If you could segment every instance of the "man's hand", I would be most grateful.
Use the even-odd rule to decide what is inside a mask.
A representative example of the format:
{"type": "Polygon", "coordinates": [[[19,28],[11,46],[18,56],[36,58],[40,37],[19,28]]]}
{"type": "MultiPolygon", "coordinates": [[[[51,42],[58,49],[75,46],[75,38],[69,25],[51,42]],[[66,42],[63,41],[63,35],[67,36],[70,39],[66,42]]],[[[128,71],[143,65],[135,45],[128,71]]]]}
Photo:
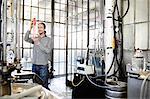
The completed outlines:
{"type": "Polygon", "coordinates": [[[30,24],[30,32],[33,27],[33,19],[30,24]]]}
{"type": "Polygon", "coordinates": [[[32,40],[33,40],[35,45],[39,45],[40,43],[41,38],[39,37],[33,37],[32,40]]]}

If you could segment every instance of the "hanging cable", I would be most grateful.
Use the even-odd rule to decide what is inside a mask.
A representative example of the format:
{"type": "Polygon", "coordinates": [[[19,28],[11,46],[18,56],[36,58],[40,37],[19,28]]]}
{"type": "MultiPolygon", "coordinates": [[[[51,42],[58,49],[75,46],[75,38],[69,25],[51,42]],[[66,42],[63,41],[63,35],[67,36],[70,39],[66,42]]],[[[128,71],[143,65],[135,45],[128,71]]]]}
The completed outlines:
{"type": "Polygon", "coordinates": [[[123,19],[127,14],[129,10],[130,6],[130,1],[128,0],[128,6],[126,11],[124,15],[120,17],[122,18],[120,19],[123,19]]]}
{"type": "MultiPolygon", "coordinates": [[[[130,6],[130,0],[128,0],[127,9],[123,15],[121,17],[119,13],[118,15],[120,16],[120,19],[123,19],[127,14],[129,10],[130,6]]],[[[118,21],[119,21],[121,20],[115,19],[113,20],[118,21]]],[[[119,12],[119,8],[117,6],[117,8],[119,12]]],[[[117,0],[116,1],[117,3],[117,0]]]]}
{"type": "Polygon", "coordinates": [[[80,80],[76,85],[72,80],[72,85],[75,87],[79,86],[85,79],[84,75],[82,79],[83,80],[80,80]]]}
{"type": "Polygon", "coordinates": [[[122,31],[123,33],[122,28],[122,19],[127,13],[129,9],[129,0],[128,1],[128,7],[124,15],[123,16],[122,18],[120,15],[119,10],[117,2],[117,0],[116,1],[113,13],[113,20],[114,32],[115,46],[114,53],[115,57],[118,67],[118,69],[114,72],[114,76],[119,70],[124,78],[125,76],[124,72],[125,72],[123,68],[122,67],[123,53],[123,35],[122,31]],[[119,32],[118,36],[120,34],[121,35],[120,42],[121,40],[120,49],[120,58],[119,56],[120,60],[120,62],[117,57],[118,57],[118,53],[119,45],[116,38],[116,34],[117,32],[115,30],[116,26],[115,25],[115,21],[118,21],[118,27],[119,29],[118,34],[119,32]],[[115,18],[115,12],[117,8],[117,14],[118,16],[116,20],[115,18]]]}
{"type": "Polygon", "coordinates": [[[104,89],[109,87],[105,86],[104,86],[97,84],[90,79],[87,74],[85,75],[88,81],[93,85],[97,87],[104,88],[104,89]]]}
{"type": "MultiPolygon", "coordinates": [[[[109,69],[106,74],[106,76],[107,76],[112,68],[113,64],[114,64],[115,56],[114,54],[113,59],[111,65],[109,69]]],[[[114,51],[113,50],[113,52],[114,52],[114,51]]]]}

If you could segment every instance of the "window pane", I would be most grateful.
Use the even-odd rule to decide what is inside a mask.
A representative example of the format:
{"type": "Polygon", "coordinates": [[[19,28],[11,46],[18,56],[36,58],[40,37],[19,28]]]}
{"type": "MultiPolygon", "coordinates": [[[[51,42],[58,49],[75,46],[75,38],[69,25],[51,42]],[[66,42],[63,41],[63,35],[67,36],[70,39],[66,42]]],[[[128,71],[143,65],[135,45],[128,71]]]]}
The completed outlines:
{"type": "MultiPolygon", "coordinates": [[[[39,1],[39,7],[41,8],[45,8],[46,0],[43,0],[39,1]]],[[[37,1],[38,1],[39,0],[37,0],[37,1]]]]}
{"type": "Polygon", "coordinates": [[[61,0],[62,5],[63,4],[66,4],[67,2],[67,0],[61,0]]]}
{"type": "Polygon", "coordinates": [[[59,62],[59,50],[54,50],[54,62],[59,62]]]}
{"type": "MultiPolygon", "coordinates": [[[[76,33],[72,33],[72,48],[76,48],[77,43],[76,45],[77,40],[76,37],[76,33]]],[[[80,43],[81,43],[81,42],[80,41],[80,43]]]]}
{"type": "Polygon", "coordinates": [[[55,21],[55,22],[59,22],[59,16],[60,18],[59,14],[59,10],[55,10],[55,19],[54,17],[55,21]]]}
{"type": "Polygon", "coordinates": [[[45,10],[46,9],[39,9],[39,20],[43,21],[44,20],[45,10]]]}
{"type": "Polygon", "coordinates": [[[83,30],[86,31],[87,29],[87,25],[85,23],[83,26],[83,30]]]}
{"type": "Polygon", "coordinates": [[[80,13],[82,12],[82,8],[79,8],[77,9],[79,14],[80,13]]]}
{"type": "Polygon", "coordinates": [[[55,0],[55,3],[60,3],[61,0],[55,0]]]}
{"type": "Polygon", "coordinates": [[[60,15],[61,17],[65,17],[66,16],[66,12],[64,11],[60,11],[61,14],[60,15]]]}
{"type": "Polygon", "coordinates": [[[60,17],[60,22],[62,23],[66,23],[66,17],[60,17]]]}
{"type": "Polygon", "coordinates": [[[26,5],[31,6],[31,0],[24,0],[24,5],[26,5]]]}
{"type": "Polygon", "coordinates": [[[91,29],[95,29],[95,24],[94,20],[92,21],[90,21],[89,24],[89,28],[91,29]]]}
{"type": "MultiPolygon", "coordinates": [[[[87,0],[84,0],[83,3],[83,8],[86,9],[87,9],[87,0]]],[[[80,7],[81,7],[81,6],[80,5],[80,7]]]]}
{"type": "Polygon", "coordinates": [[[76,65],[76,64],[77,60],[76,62],[77,58],[77,50],[72,50],[72,65],[76,65]]]}
{"type": "Polygon", "coordinates": [[[32,0],[32,6],[36,6],[37,8],[38,4],[38,0],[32,0]]]}
{"type": "Polygon", "coordinates": [[[65,60],[65,50],[60,50],[60,56],[59,54],[60,60],[60,62],[64,62],[65,60]]]}
{"type": "Polygon", "coordinates": [[[46,0],[46,9],[51,9],[51,0],[46,0]]]}
{"type": "Polygon", "coordinates": [[[59,70],[60,64],[58,63],[54,63],[54,71],[55,69],[54,75],[58,75],[59,74],[59,70]]]}
{"type": "Polygon", "coordinates": [[[59,28],[61,32],[60,31],[60,36],[64,36],[65,32],[65,25],[64,24],[60,24],[60,28],[59,28]]]}
{"type": "Polygon", "coordinates": [[[34,18],[38,19],[38,8],[36,8],[32,7],[32,20],[34,18]]]}
{"type": "Polygon", "coordinates": [[[59,71],[60,69],[59,74],[61,75],[62,74],[66,74],[66,73],[65,69],[66,71],[65,64],[66,63],[61,62],[60,65],[59,71]]]}
{"type": "Polygon", "coordinates": [[[47,9],[46,10],[46,17],[45,21],[51,22],[51,10],[47,9]]]}
{"type": "Polygon", "coordinates": [[[55,36],[54,37],[54,48],[59,48],[59,37],[55,36]]]}
{"type": "MultiPolygon", "coordinates": [[[[65,5],[63,4],[61,4],[61,10],[65,11],[65,5]]],[[[62,1],[64,0],[60,0],[62,1]]]]}
{"type": "Polygon", "coordinates": [[[72,44],[72,37],[70,36],[72,36],[70,32],[68,35],[68,48],[71,48],[72,44]]]}
{"type": "Polygon", "coordinates": [[[60,9],[60,4],[59,3],[55,3],[55,9],[60,9]]]}
{"type": "Polygon", "coordinates": [[[81,56],[81,50],[77,50],[76,54],[77,52],[77,56],[81,56]]]}
{"type": "MultiPolygon", "coordinates": [[[[97,42],[94,42],[95,38],[94,36],[94,32],[91,32],[89,36],[90,36],[89,41],[89,46],[90,48],[94,48],[95,45],[96,47],[95,43],[97,42]]],[[[91,29],[90,31],[92,31],[91,29]]]]}
{"type": "Polygon", "coordinates": [[[55,25],[54,28],[54,35],[58,35],[57,36],[61,33],[59,33],[60,31],[59,24],[58,23],[53,24],[55,25]]]}
{"type": "Polygon", "coordinates": [[[56,16],[56,14],[54,18],[55,22],[59,22],[59,16],[56,16]]]}
{"type": "Polygon", "coordinates": [[[147,0],[142,1],[140,0],[136,0],[135,4],[136,2],[135,16],[135,22],[139,22],[148,21],[148,7],[149,9],[147,2],[147,0]]]}
{"type": "Polygon", "coordinates": [[[77,32],[77,48],[81,48],[81,41],[82,43],[81,38],[82,40],[81,36],[81,32],[77,32]]]}
{"type": "Polygon", "coordinates": [[[71,65],[71,61],[72,59],[71,60],[72,56],[71,58],[72,51],[70,50],[68,50],[68,65],[71,65]]]}
{"type": "Polygon", "coordinates": [[[30,19],[30,7],[28,6],[24,6],[24,18],[26,19],[30,19]]]}
{"type": "Polygon", "coordinates": [[[79,25],[78,24],[77,31],[82,31],[82,27],[83,26],[79,25]]]}
{"type": "Polygon", "coordinates": [[[60,38],[60,48],[65,48],[64,41],[65,41],[64,37],[60,37],[59,40],[60,38]]]}
{"type": "Polygon", "coordinates": [[[26,31],[29,30],[30,26],[30,21],[28,21],[24,20],[24,33],[28,32],[26,31]]]}
{"type": "Polygon", "coordinates": [[[87,48],[87,31],[83,31],[84,38],[83,36],[82,40],[83,38],[83,43],[82,41],[83,45],[83,48],[87,48]]]}

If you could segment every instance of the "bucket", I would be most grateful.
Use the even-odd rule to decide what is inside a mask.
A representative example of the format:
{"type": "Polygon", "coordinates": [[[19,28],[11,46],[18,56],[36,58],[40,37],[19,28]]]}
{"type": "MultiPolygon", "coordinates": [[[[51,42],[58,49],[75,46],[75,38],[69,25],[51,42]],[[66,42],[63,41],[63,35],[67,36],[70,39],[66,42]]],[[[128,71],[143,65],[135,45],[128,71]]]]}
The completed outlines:
{"type": "Polygon", "coordinates": [[[125,82],[117,81],[109,81],[111,82],[107,82],[107,84],[106,84],[108,88],[105,90],[105,95],[106,99],[126,99],[127,97],[127,84],[125,82]]]}

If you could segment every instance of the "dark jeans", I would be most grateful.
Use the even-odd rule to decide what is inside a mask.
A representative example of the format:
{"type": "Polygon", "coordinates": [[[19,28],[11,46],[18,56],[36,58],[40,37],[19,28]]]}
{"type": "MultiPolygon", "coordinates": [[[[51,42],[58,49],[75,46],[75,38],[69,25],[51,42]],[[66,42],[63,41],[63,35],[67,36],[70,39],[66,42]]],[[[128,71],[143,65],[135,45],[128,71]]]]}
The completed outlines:
{"type": "MultiPolygon", "coordinates": [[[[32,67],[32,72],[36,73],[43,81],[43,82],[42,86],[48,89],[49,89],[48,86],[48,77],[49,73],[48,69],[48,65],[39,65],[33,64],[32,67]]],[[[37,81],[36,83],[38,83],[37,81]]]]}

